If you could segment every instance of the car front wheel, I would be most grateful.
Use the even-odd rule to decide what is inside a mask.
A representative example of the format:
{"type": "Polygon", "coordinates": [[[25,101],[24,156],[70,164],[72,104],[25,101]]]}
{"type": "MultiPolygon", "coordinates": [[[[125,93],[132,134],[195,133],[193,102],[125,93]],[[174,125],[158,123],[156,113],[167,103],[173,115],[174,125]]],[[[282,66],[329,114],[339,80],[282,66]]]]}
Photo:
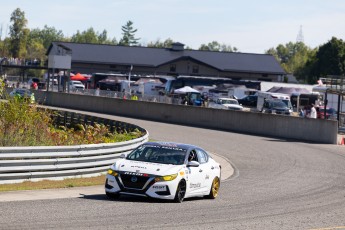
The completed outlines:
{"type": "Polygon", "coordinates": [[[177,203],[181,203],[184,199],[186,191],[186,182],[183,180],[181,180],[177,188],[174,200],[177,203]]]}

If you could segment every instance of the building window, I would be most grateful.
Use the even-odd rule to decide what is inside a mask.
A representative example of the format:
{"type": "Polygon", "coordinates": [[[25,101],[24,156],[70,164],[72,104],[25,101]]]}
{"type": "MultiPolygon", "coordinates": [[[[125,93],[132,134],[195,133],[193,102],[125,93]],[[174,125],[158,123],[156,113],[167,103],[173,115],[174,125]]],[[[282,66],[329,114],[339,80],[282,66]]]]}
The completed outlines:
{"type": "Polygon", "coordinates": [[[268,77],[268,74],[262,74],[262,77],[268,77]]]}
{"type": "Polygon", "coordinates": [[[171,64],[170,67],[170,72],[176,72],[176,64],[171,64]]]}
{"type": "Polygon", "coordinates": [[[199,72],[199,66],[197,65],[193,65],[192,72],[194,74],[200,73],[199,72]]]}
{"type": "Polygon", "coordinates": [[[111,70],[112,69],[116,69],[118,67],[115,65],[110,65],[111,70]]]}

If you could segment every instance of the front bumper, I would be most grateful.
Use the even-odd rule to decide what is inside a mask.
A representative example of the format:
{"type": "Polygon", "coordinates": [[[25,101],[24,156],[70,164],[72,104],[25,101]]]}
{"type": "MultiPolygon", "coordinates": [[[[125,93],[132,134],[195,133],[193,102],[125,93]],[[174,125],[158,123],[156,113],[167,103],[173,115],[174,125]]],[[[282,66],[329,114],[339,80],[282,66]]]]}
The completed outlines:
{"type": "Polygon", "coordinates": [[[106,178],[105,187],[105,192],[115,194],[124,194],[129,195],[150,197],[154,198],[163,199],[167,199],[171,200],[174,199],[177,186],[179,179],[179,177],[171,181],[165,181],[155,182],[155,177],[151,177],[143,178],[135,176],[136,182],[133,178],[132,180],[133,176],[126,176],[122,174],[116,177],[111,175],[107,174],[106,178]]]}

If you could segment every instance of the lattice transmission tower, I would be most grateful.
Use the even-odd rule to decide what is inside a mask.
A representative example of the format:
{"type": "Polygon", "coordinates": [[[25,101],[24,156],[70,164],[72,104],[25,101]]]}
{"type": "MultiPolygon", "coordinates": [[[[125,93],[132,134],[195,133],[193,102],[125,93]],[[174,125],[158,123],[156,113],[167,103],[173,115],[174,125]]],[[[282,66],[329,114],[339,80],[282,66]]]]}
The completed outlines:
{"type": "Polygon", "coordinates": [[[296,41],[296,42],[300,42],[304,43],[304,38],[302,29],[302,25],[301,24],[300,29],[297,36],[296,41]]]}

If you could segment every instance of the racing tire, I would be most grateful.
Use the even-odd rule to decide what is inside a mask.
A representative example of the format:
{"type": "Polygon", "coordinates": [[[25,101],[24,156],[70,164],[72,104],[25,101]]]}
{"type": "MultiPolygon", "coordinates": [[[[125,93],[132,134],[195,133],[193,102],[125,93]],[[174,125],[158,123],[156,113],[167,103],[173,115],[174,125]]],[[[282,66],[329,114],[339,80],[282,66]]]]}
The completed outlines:
{"type": "Polygon", "coordinates": [[[220,184],[220,179],[217,177],[215,177],[211,185],[210,191],[209,195],[205,196],[210,199],[215,199],[218,195],[220,184]]]}
{"type": "Polygon", "coordinates": [[[175,199],[174,197],[174,202],[178,203],[182,203],[182,202],[184,199],[186,191],[186,181],[182,180],[181,180],[178,185],[177,189],[176,190],[175,199]]]}
{"type": "Polygon", "coordinates": [[[106,192],[106,195],[109,199],[114,200],[119,198],[120,196],[120,194],[116,193],[112,193],[106,192]]]}

